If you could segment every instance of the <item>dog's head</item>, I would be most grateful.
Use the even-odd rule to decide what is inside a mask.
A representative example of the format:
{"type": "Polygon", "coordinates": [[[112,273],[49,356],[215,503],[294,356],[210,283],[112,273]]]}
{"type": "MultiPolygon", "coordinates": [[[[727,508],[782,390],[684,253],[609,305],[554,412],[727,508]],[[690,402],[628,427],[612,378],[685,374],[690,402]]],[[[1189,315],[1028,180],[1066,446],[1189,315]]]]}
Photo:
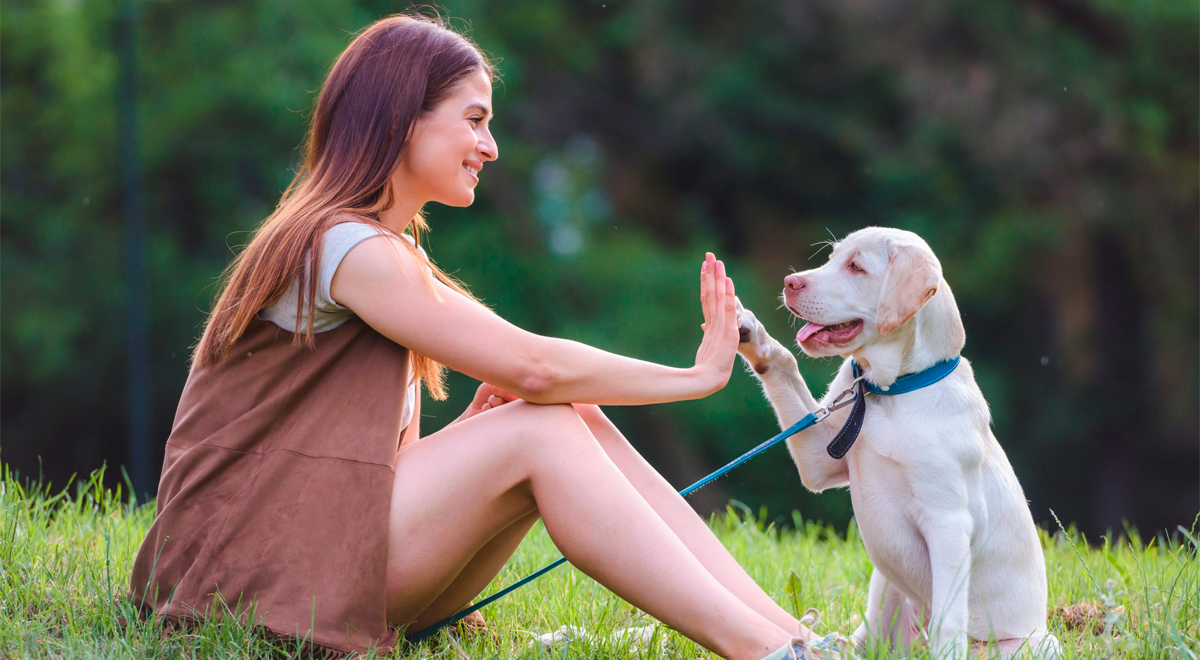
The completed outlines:
{"type": "Polygon", "coordinates": [[[787,276],[782,296],[790,312],[807,322],[797,334],[797,343],[806,354],[815,357],[835,355],[865,357],[872,367],[871,381],[886,386],[900,373],[901,361],[916,350],[922,354],[914,357],[920,362],[934,362],[960,353],[965,338],[954,298],[942,276],[941,265],[929,247],[917,234],[897,229],[872,227],[852,233],[835,244],[825,266],[787,276]]]}

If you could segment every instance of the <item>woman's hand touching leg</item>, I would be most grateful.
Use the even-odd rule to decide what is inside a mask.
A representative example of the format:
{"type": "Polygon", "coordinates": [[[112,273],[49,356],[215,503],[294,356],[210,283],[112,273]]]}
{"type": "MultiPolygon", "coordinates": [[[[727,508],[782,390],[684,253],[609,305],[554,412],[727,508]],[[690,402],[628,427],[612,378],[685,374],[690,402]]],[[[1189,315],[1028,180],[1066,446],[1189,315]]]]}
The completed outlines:
{"type": "Polygon", "coordinates": [[[481,383],[476,392],[471,402],[461,415],[449,424],[447,426],[466,420],[480,413],[520,399],[517,396],[497,386],[487,383],[481,383]]]}

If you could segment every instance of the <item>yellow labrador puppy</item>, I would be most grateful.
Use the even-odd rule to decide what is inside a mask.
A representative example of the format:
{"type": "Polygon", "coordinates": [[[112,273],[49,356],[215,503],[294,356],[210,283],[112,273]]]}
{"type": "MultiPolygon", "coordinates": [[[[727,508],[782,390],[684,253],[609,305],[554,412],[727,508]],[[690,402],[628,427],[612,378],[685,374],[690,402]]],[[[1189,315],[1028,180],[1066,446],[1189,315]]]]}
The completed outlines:
{"type": "Polygon", "coordinates": [[[783,297],[789,310],[806,322],[796,337],[801,349],[811,357],[846,357],[822,402],[815,399],[798,371],[795,357],[768,334],[750,311],[738,309],[743,341],[738,351],[756,373],[783,429],[842,396],[842,402],[858,391],[855,403],[831,412],[826,420],[790,438],[787,443],[804,485],[814,492],[848,486],[861,536],[874,565],[864,625],[853,634],[856,644],[907,648],[927,643],[937,657],[964,657],[993,643],[987,655],[1060,658],[1060,645],[1046,627],[1047,584],[1043,554],[1027,503],[1010,463],[991,431],[989,409],[966,359],[958,359],[966,338],[954,297],[929,246],[914,233],[888,228],[867,228],[836,243],[825,266],[786,277],[783,297]]]}

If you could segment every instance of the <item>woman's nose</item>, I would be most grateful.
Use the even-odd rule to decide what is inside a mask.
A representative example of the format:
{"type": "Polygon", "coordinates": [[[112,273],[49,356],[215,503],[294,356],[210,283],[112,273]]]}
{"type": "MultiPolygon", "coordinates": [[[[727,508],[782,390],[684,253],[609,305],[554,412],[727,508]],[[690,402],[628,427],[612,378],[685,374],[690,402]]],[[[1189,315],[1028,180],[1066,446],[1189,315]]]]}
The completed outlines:
{"type": "Polygon", "coordinates": [[[489,138],[480,142],[477,146],[477,149],[483,161],[493,161],[498,159],[498,148],[494,139],[489,134],[489,138]]]}

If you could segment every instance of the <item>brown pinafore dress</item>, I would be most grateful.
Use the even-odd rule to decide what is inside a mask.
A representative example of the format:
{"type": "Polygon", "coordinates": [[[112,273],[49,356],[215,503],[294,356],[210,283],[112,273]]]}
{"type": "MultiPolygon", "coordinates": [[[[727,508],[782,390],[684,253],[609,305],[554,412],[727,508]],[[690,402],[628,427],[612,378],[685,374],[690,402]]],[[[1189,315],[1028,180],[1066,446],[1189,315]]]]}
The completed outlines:
{"type": "Polygon", "coordinates": [[[355,317],[338,327],[315,335],[316,350],[292,346],[293,333],[256,316],[225,361],[190,372],[166,447],[158,494],[156,518],[136,557],[131,579],[133,602],[172,621],[234,615],[245,620],[251,602],[255,605],[254,622],[274,632],[340,651],[391,650],[396,634],[386,623],[385,583],[391,494],[407,383],[409,352],[355,317]]]}

